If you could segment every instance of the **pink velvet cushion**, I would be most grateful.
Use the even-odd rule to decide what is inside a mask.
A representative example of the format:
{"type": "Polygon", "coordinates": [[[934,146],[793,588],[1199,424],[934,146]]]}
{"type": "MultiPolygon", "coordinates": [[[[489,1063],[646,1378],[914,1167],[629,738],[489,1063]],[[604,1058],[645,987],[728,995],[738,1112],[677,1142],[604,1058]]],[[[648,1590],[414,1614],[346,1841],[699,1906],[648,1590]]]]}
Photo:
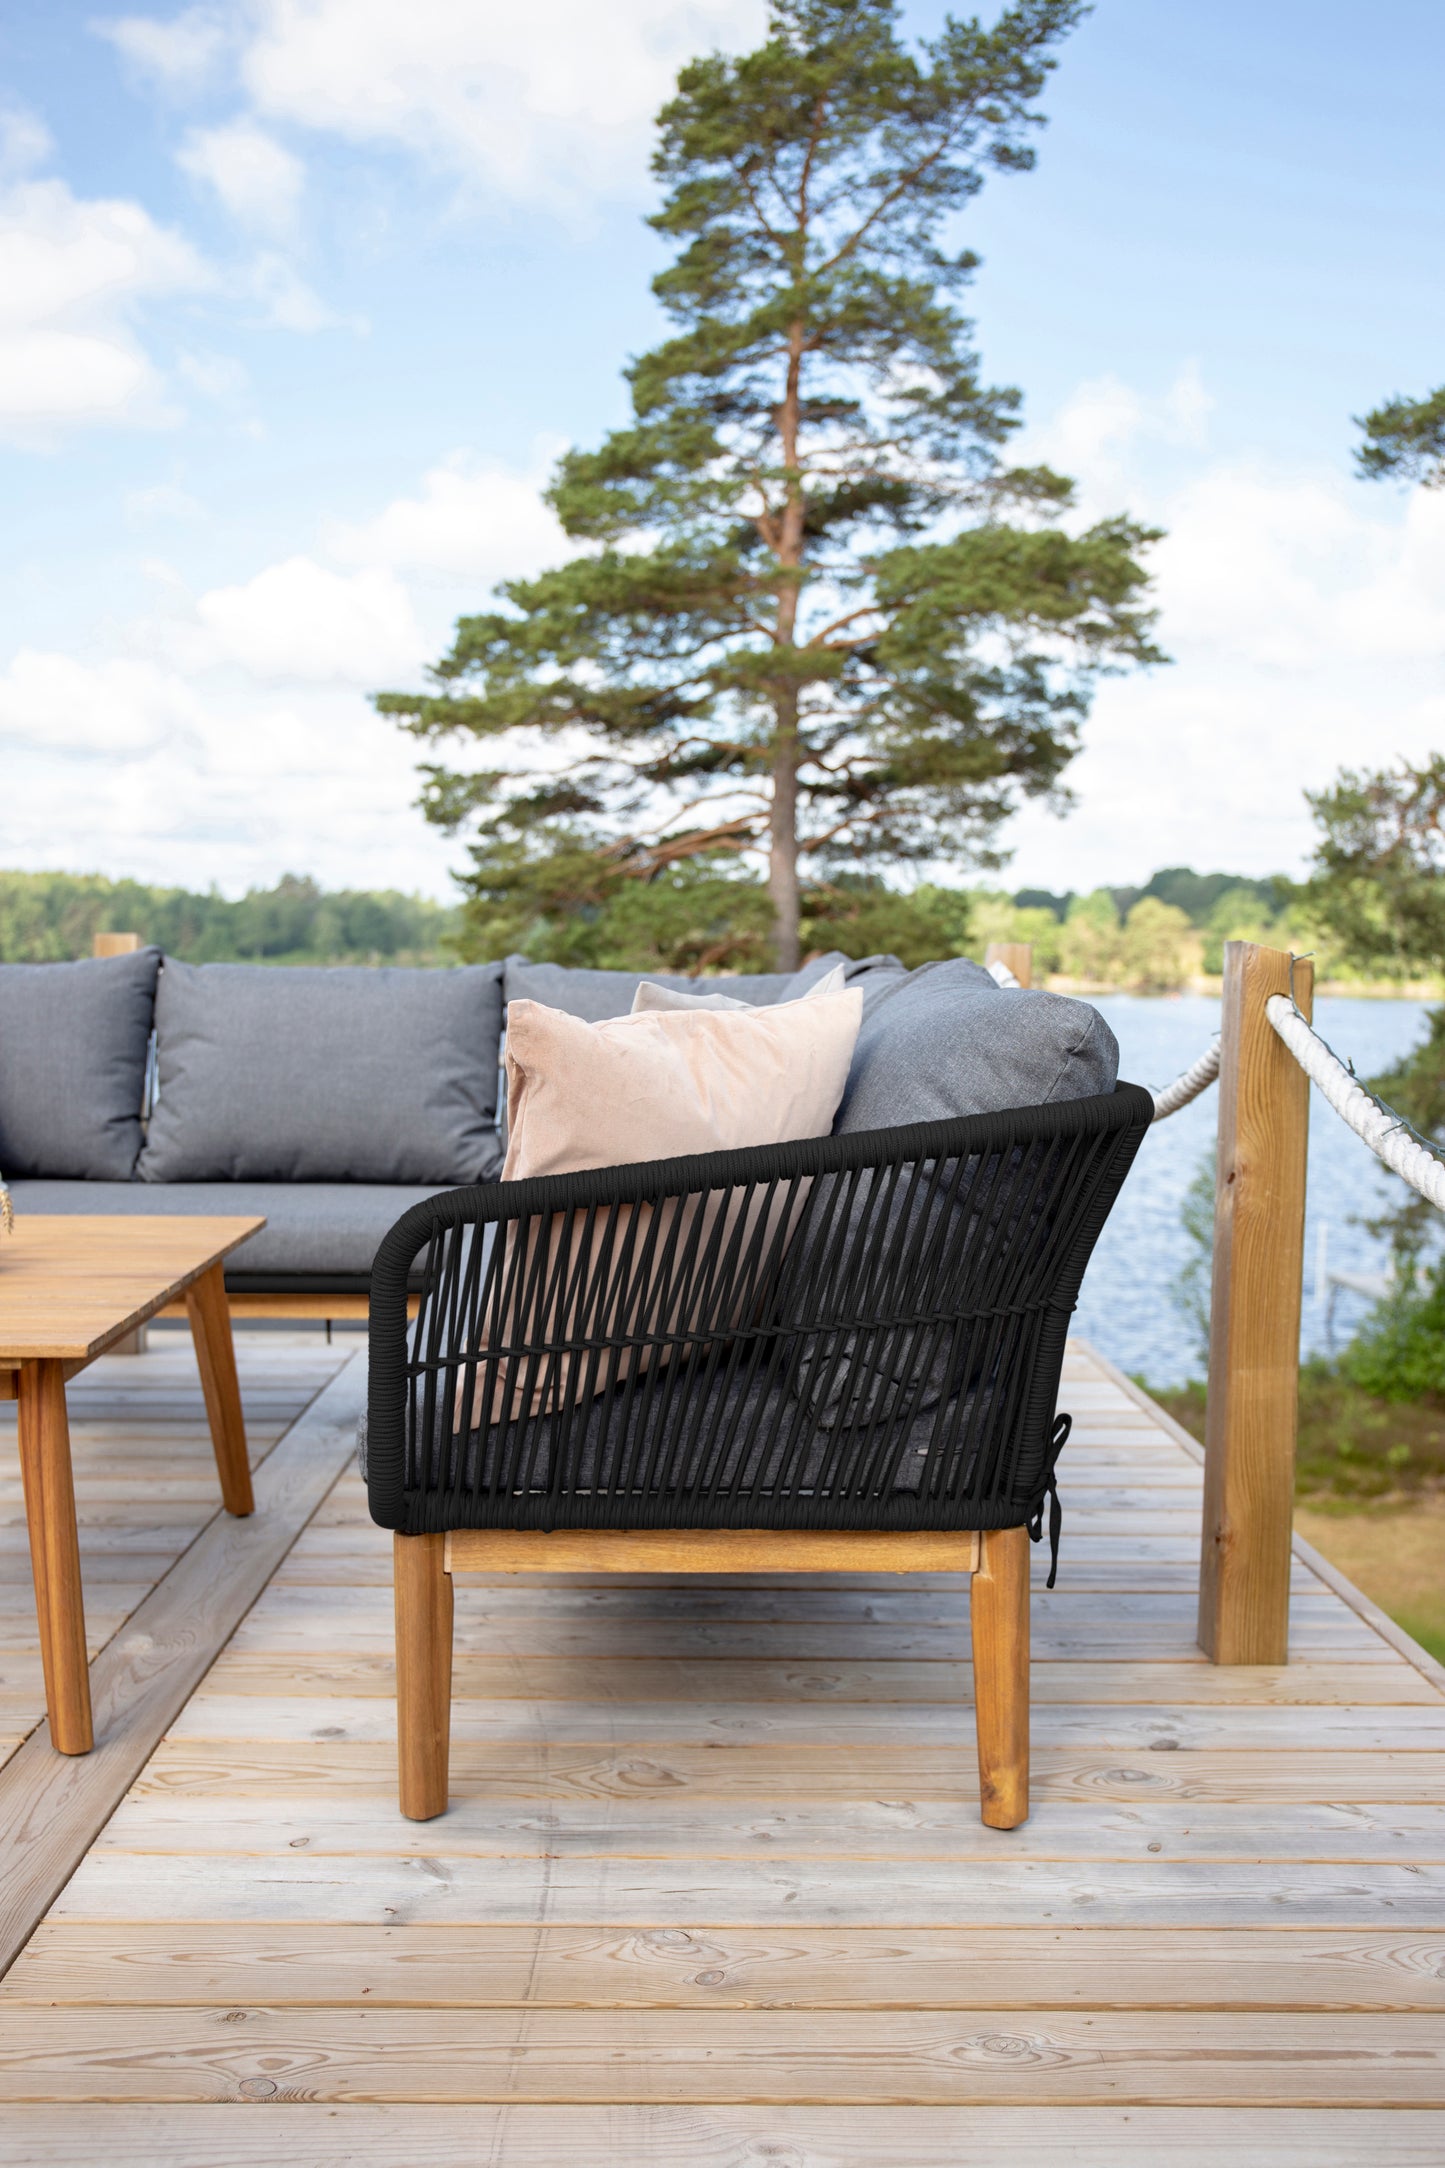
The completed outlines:
{"type": "MultiPolygon", "coordinates": [[[[504,1181],[827,1135],[843,1094],[862,1017],[862,992],[851,989],[767,1008],[643,1011],[593,1024],[527,999],[509,1005],[506,1056],[510,1127],[504,1181]]],[[[539,1314],[536,1299],[501,1295],[500,1334],[486,1333],[491,1346],[516,1334],[534,1344],[540,1330],[550,1339],[680,1329],[685,1321],[663,1313],[668,1302],[641,1282],[624,1298],[625,1315],[602,1320],[574,1316],[579,1282],[590,1283],[593,1275],[555,1269],[564,1218],[553,1220],[547,1260],[519,1256],[515,1230],[508,1237],[504,1287],[557,1290],[539,1314]]],[[[530,1404],[534,1414],[591,1395],[632,1366],[626,1352],[613,1365],[591,1359],[575,1374],[569,1357],[483,1363],[491,1378],[491,1421],[530,1404]]],[[[609,1238],[598,1228],[591,1240],[619,1246],[624,1233],[615,1220],[609,1238]]],[[[480,1411],[488,1397],[479,1374],[472,1408],[480,1411]]],[[[631,1249],[638,1252],[646,1224],[641,1219],[631,1249]]],[[[544,1239],[536,1227],[528,1237],[529,1249],[544,1239]]],[[[651,1250],[661,1253],[665,1227],[651,1250]]]]}

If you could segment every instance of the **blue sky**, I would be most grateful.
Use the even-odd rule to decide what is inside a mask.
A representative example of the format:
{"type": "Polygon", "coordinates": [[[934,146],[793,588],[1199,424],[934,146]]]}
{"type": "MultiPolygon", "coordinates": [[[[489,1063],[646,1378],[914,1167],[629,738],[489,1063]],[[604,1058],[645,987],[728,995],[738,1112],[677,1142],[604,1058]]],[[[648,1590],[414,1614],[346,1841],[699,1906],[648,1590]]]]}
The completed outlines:
{"type": "MultiPolygon", "coordinates": [[[[494,580],[562,553],[537,487],[561,443],[591,440],[624,414],[618,367],[659,329],[646,283],[662,257],[647,229],[649,120],[680,58],[709,44],[755,41],[757,0],[532,0],[246,0],[130,14],[64,0],[13,0],[0,17],[0,750],[0,864],[98,869],[236,890],[290,868],[338,882],[446,889],[460,849],[415,814],[412,745],[368,710],[368,688],[409,683],[494,580]]],[[[992,180],[964,223],[984,262],[973,300],[987,372],[1024,390],[1030,449],[1079,476],[1085,514],[1129,506],[1170,530],[1156,557],[1162,638],[1174,667],[1104,687],[1073,775],[1079,805],[1065,822],[1031,808],[1015,823],[1012,880],[1052,886],[1139,879],[1163,862],[1297,868],[1310,841],[1302,795],[1340,765],[1445,745],[1445,499],[1354,481],[1349,416],[1394,390],[1421,392],[1445,378],[1445,211],[1437,88],[1445,73],[1445,8],[1419,0],[1376,7],[1104,0],[1063,50],[1033,175],[992,180]]],[[[944,10],[919,4],[904,19],[926,32],[944,10]]]]}

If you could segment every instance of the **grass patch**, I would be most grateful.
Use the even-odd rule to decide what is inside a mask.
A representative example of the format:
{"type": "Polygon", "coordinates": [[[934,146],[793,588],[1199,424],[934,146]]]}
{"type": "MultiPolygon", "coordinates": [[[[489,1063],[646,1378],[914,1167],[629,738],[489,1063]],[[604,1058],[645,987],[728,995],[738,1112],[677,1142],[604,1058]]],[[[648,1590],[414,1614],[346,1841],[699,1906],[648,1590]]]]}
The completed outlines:
{"type": "MultiPolygon", "coordinates": [[[[1432,1655],[1445,1664],[1445,1403],[1436,1398],[1407,1403],[1385,1401],[1363,1390],[1321,1360],[1301,1367],[1296,1530],[1432,1655]]],[[[1196,1381],[1177,1391],[1144,1387],[1155,1401],[1202,1444],[1205,1430],[1205,1387],[1196,1381]]]]}
{"type": "MultiPolygon", "coordinates": [[[[1407,1403],[1388,1401],[1366,1391],[1317,1359],[1301,1366],[1296,1491],[1299,1499],[1344,1506],[1445,1493],[1445,1403],[1435,1397],[1407,1403]]],[[[1199,1380],[1177,1389],[1144,1388],[1176,1421],[1202,1443],[1205,1429],[1205,1387],[1199,1380]]]]}
{"type": "Polygon", "coordinates": [[[1326,1509],[1315,1502],[1297,1510],[1296,1529],[1435,1658],[1445,1663],[1445,1494],[1438,1493],[1383,1505],[1347,1508],[1332,1500],[1326,1509]]]}

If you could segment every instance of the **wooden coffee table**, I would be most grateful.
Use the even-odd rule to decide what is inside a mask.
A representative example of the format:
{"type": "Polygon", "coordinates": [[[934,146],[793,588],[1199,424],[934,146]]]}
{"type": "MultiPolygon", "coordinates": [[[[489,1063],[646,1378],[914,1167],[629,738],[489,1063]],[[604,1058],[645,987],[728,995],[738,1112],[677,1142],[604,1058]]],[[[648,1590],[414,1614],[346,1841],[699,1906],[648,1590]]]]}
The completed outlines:
{"type": "Polygon", "coordinates": [[[93,1746],[93,1731],[65,1381],[173,1300],[183,1296],[190,1317],[225,1509],[236,1516],[251,1514],[254,1505],[223,1269],[223,1259],[266,1223],[262,1217],[24,1216],[8,1238],[0,1233],[0,1399],[17,1398],[20,1457],[52,1744],[62,1753],[83,1754],[93,1746]]]}

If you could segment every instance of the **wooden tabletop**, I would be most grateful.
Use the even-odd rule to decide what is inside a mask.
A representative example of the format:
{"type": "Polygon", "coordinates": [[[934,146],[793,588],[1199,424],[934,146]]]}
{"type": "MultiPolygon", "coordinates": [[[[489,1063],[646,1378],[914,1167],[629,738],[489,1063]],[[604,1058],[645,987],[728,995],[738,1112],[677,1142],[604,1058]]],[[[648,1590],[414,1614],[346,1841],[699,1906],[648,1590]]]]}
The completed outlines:
{"type": "Polygon", "coordinates": [[[0,1235],[0,1370],[34,1359],[85,1361],[184,1292],[189,1283],[267,1224],[264,1217],[31,1215],[18,1216],[12,1236],[0,1235]]]}

